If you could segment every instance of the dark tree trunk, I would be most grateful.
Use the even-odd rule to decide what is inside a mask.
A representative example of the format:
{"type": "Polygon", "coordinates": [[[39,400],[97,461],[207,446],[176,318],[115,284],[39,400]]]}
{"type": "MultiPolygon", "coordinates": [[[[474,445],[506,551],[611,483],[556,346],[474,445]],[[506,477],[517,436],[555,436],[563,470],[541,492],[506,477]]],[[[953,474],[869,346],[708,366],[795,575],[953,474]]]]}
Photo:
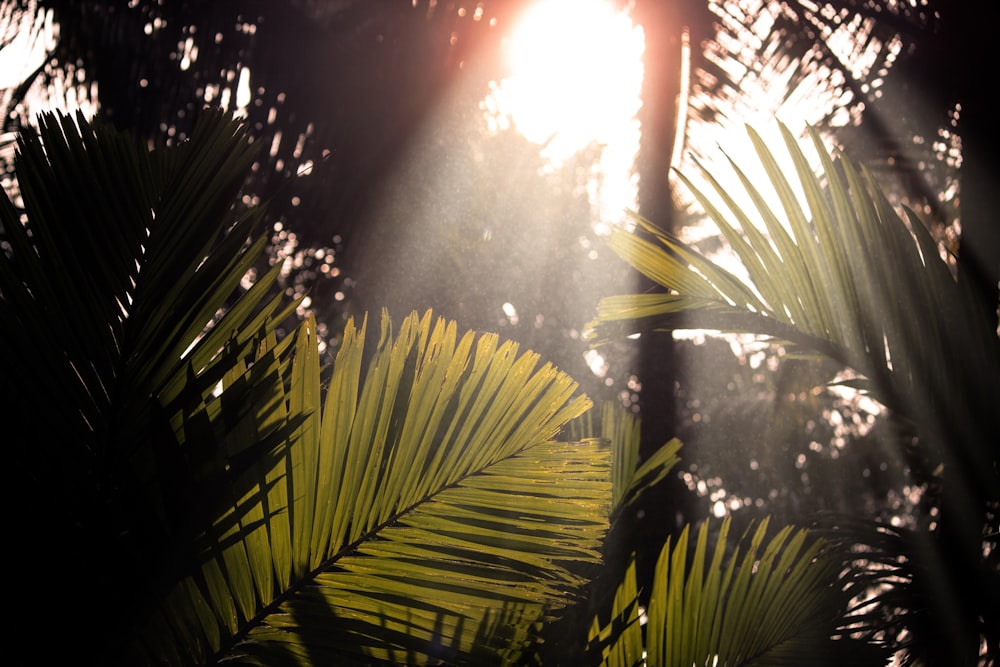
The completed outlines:
{"type": "MultiPolygon", "coordinates": [[[[645,38],[644,71],[639,117],[641,133],[636,168],[638,179],[638,213],[666,231],[675,232],[674,198],[669,179],[678,121],[678,102],[681,94],[682,40],[686,30],[691,36],[693,66],[699,61],[701,41],[712,34],[714,17],[704,0],[636,0],[633,17],[643,30],[645,38]]],[[[639,373],[642,384],[640,395],[640,410],[642,421],[642,455],[649,455],[676,434],[677,408],[675,402],[679,363],[671,335],[644,336],[639,343],[639,373]]],[[[637,290],[643,292],[655,287],[649,279],[642,278],[637,290]]]]}
{"type": "MultiPolygon", "coordinates": [[[[678,96],[680,92],[681,34],[675,3],[647,1],[638,4],[636,12],[645,34],[644,75],[640,116],[641,139],[636,168],[638,175],[638,213],[665,230],[674,231],[674,218],[672,198],[668,180],[675,133],[678,96]]],[[[671,337],[646,336],[640,342],[640,369],[642,386],[640,402],[643,436],[642,454],[648,455],[671,437],[675,428],[674,381],[677,365],[671,337]]],[[[643,278],[642,291],[653,287],[647,279],[643,278]]]]}
{"type": "MultiPolygon", "coordinates": [[[[683,25],[679,20],[678,3],[646,0],[635,5],[635,17],[645,34],[644,76],[641,94],[642,104],[639,114],[641,134],[636,166],[638,178],[638,213],[665,230],[673,232],[675,224],[672,196],[668,180],[675,133],[678,95],[680,91],[681,39],[683,25]]],[[[640,457],[644,460],[675,435],[677,423],[676,383],[679,375],[679,361],[672,335],[668,333],[647,334],[637,341],[637,375],[641,383],[639,402],[641,425],[640,457]]],[[[619,530],[619,534],[632,533],[626,538],[636,552],[641,581],[650,579],[660,547],[668,535],[675,534],[683,523],[695,520],[692,496],[680,478],[674,474],[645,494],[634,516],[627,518],[628,526],[619,530]]],[[[644,277],[640,277],[636,292],[661,289],[644,277]]]]}

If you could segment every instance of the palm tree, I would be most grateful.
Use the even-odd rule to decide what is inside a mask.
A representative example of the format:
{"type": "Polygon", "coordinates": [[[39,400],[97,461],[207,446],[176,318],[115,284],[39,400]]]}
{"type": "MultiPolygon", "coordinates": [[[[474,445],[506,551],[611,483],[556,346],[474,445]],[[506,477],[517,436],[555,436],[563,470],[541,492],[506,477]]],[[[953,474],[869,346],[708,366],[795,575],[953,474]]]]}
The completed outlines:
{"type": "MultiPolygon", "coordinates": [[[[205,110],[187,142],[151,150],[131,135],[81,117],[43,115],[38,130],[21,134],[16,161],[20,201],[0,197],[0,217],[8,243],[0,256],[0,376],[13,470],[7,500],[13,519],[11,599],[18,605],[15,632],[28,651],[20,660],[108,664],[425,664],[434,663],[511,664],[541,655],[535,642],[540,627],[578,596],[599,559],[608,522],[677,463],[677,441],[640,464],[636,423],[606,408],[601,439],[556,440],[557,431],[590,407],[569,376],[494,335],[459,334],[456,323],[410,314],[395,331],[386,313],[373,342],[366,321],[348,323],[331,370],[323,371],[312,318],[296,323],[293,304],[271,294],[277,268],[242,286],[265,242],[256,234],[263,212],[232,205],[254,157],[245,129],[223,113],[205,110]]],[[[738,566],[736,584],[696,596],[699,609],[738,604],[749,611],[798,599],[822,611],[797,628],[828,637],[842,624],[844,605],[829,606],[832,570],[822,542],[786,531],[769,553],[784,553],[775,570],[738,566]]],[[[752,614],[732,627],[737,646],[764,643],[752,614]]],[[[717,557],[704,573],[735,566],[717,557]]],[[[668,588],[690,578],[673,574],[668,588]]]]}
{"type": "Polygon", "coordinates": [[[385,315],[373,351],[366,321],[348,325],[331,374],[323,376],[313,320],[304,320],[283,338],[277,334],[296,307],[271,294],[276,268],[245,289],[239,283],[263,248],[260,207],[237,212],[231,207],[254,156],[243,128],[220,113],[204,112],[189,143],[150,151],[130,136],[81,117],[42,116],[38,133],[26,131],[20,139],[17,172],[24,209],[0,199],[8,246],[0,257],[3,403],[14,465],[8,500],[14,511],[14,596],[22,605],[17,632],[39,652],[29,658],[127,664],[238,661],[269,664],[380,660],[403,662],[518,654],[534,625],[568,603],[583,581],[580,566],[597,561],[610,505],[610,451],[602,441],[554,442],[551,436],[590,404],[568,377],[493,335],[459,334],[455,324],[411,314],[395,332],[385,315]]]}
{"type": "MultiPolygon", "coordinates": [[[[891,625],[904,627],[903,644],[910,658],[932,664],[977,664],[981,641],[995,657],[999,584],[996,565],[996,503],[1000,496],[996,443],[1000,441],[1000,422],[993,404],[1000,393],[1000,349],[996,320],[984,317],[976,288],[954,277],[925,228],[911,211],[905,223],[888,203],[871,174],[827,153],[816,133],[812,137],[823,166],[822,178],[814,175],[804,154],[786,128],[782,128],[795,169],[794,182],[804,194],[806,206],[795,197],[791,178],[782,173],[771,150],[751,131],[761,165],[782,208],[776,211],[746,173],[735,169],[757,214],[755,219],[708,173],[716,192],[714,199],[687,184],[731,244],[749,277],[745,281],[716,265],[673,236],[640,219],[643,237],[616,230],[609,243],[622,257],[667,291],[603,299],[593,331],[595,344],[626,333],[693,327],[761,335],[834,360],[858,374],[848,381],[882,403],[905,424],[907,440],[916,436],[917,451],[910,461],[926,487],[927,503],[936,508],[933,521],[914,533],[877,526],[858,532],[871,549],[867,562],[903,562],[905,587],[896,579],[884,601],[901,609],[891,625]],[[894,540],[884,539],[886,531],[900,536],[894,540]]],[[[873,578],[885,585],[884,574],[873,570],[873,578]]]]}

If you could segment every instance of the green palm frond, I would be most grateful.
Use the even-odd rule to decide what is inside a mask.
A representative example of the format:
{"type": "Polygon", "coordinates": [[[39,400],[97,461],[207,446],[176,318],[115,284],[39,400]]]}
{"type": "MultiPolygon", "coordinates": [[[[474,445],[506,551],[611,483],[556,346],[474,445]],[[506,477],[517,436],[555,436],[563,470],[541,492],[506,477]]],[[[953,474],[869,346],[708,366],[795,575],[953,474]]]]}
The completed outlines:
{"type": "Polygon", "coordinates": [[[79,117],[42,115],[39,132],[27,131],[20,137],[16,168],[27,224],[9,201],[2,201],[2,223],[11,251],[0,258],[0,320],[4,345],[3,370],[10,377],[35,378],[19,387],[17,400],[37,409],[42,406],[64,437],[45,441],[59,451],[35,453],[39,456],[73,461],[110,482],[106,462],[145,456],[134,449],[145,444],[151,396],[158,391],[170,400],[187,381],[190,367],[204,374],[225,344],[247,346],[250,337],[274,325],[280,302],[260,305],[277,274],[266,275],[244,299],[230,304],[241,279],[263,250],[264,237],[247,244],[260,220],[260,210],[248,212],[233,224],[229,210],[253,158],[242,128],[220,114],[205,113],[189,144],[151,152],[140,147],[134,138],[79,117]],[[213,332],[204,335],[216,314],[229,309],[213,332]],[[229,340],[233,331],[246,332],[240,341],[229,340]]]}
{"type": "MultiPolygon", "coordinates": [[[[1000,429],[988,398],[1000,395],[1000,348],[994,323],[983,319],[968,288],[955,280],[926,229],[910,211],[905,222],[889,204],[869,172],[857,169],[841,156],[828,154],[816,132],[811,136],[823,170],[815,176],[803,151],[787,128],[781,127],[794,167],[794,178],[785,175],[772,151],[755,131],[749,130],[761,167],[781,210],[774,210],[749,176],[734,164],[734,170],[754,210],[746,212],[712,175],[702,170],[716,197],[710,197],[681,176],[730,244],[746,273],[746,282],[646,220],[637,219],[641,235],[617,228],[608,241],[616,252],[668,291],[602,299],[591,333],[595,345],[616,336],[645,331],[699,328],[762,335],[831,357],[862,375],[854,382],[889,407],[927,427],[932,440],[985,441],[1000,429]],[[804,194],[804,206],[795,194],[796,187],[804,194]],[[940,422],[928,425],[929,414],[940,422]]],[[[962,469],[988,471],[992,467],[983,447],[969,446],[962,469]]]]}
{"type": "Polygon", "coordinates": [[[612,617],[623,623],[632,622],[638,617],[619,618],[620,605],[633,613],[638,606],[638,594],[634,562],[630,562],[632,531],[629,514],[644,493],[657,486],[678,464],[681,441],[672,439],[644,459],[640,458],[640,418],[617,401],[605,401],[599,411],[590,410],[571,422],[566,429],[566,436],[575,440],[598,437],[610,446],[612,466],[611,530],[604,544],[604,562],[595,570],[580,603],[572,607],[556,621],[546,625],[534,653],[526,655],[523,664],[546,665],[579,665],[594,664],[602,648],[608,646],[625,628],[615,624],[605,628],[597,626],[593,616],[600,610],[606,615],[613,608],[612,617]],[[631,594],[618,589],[628,567],[632,569],[633,590],[631,594]]]}
{"type": "Polygon", "coordinates": [[[21,135],[15,167],[28,221],[22,226],[17,210],[6,201],[1,221],[12,251],[3,263],[4,331],[23,354],[4,360],[31,366],[49,378],[48,392],[81,398],[74,402],[56,401],[52,408],[69,410],[68,422],[82,431],[100,431],[107,421],[110,402],[133,397],[141,402],[178,372],[182,356],[231,297],[244,273],[263,248],[263,237],[250,247],[243,247],[260,220],[260,210],[249,213],[230,228],[229,209],[254,156],[240,127],[221,115],[205,113],[190,143],[152,152],[140,148],[132,137],[78,117],[42,115],[38,133],[28,130],[21,135]]]}
{"type": "Polygon", "coordinates": [[[283,398],[289,421],[301,415],[278,466],[248,471],[259,478],[260,490],[234,502],[230,516],[222,516],[205,538],[204,559],[199,573],[175,589],[154,630],[159,635],[169,626],[193,654],[206,646],[213,657],[271,664],[309,649],[301,664],[337,659],[338,663],[461,661],[492,652],[493,662],[514,659],[531,636],[532,627],[572,600],[570,593],[584,583],[577,566],[597,562],[610,504],[610,450],[598,441],[558,442],[551,440],[561,426],[590,405],[567,376],[492,335],[458,334],[455,323],[410,315],[395,336],[384,316],[376,355],[363,370],[365,328],[348,325],[325,397],[321,399],[319,361],[311,322],[298,335],[283,398]],[[213,611],[200,617],[185,612],[202,605],[213,611]],[[493,624],[496,634],[485,638],[481,630],[493,624]],[[494,622],[502,611],[509,616],[501,627],[494,622]]]}
{"type": "MultiPolygon", "coordinates": [[[[895,581],[891,605],[912,604],[913,638],[899,645],[912,655],[936,655],[947,661],[973,656],[989,631],[997,573],[987,557],[1000,484],[997,468],[1000,419],[995,397],[1000,396],[1000,345],[996,319],[985,316],[971,287],[956,279],[927,230],[911,210],[899,216],[868,171],[825,149],[815,131],[811,143],[819,157],[820,173],[814,175],[803,150],[783,126],[784,146],[794,166],[787,175],[760,136],[750,129],[761,173],[771,192],[760,191],[746,172],[732,165],[750,205],[743,209],[735,196],[703,168],[712,197],[681,177],[726,238],[745,272],[745,281],[645,220],[638,220],[639,234],[615,230],[610,245],[636,268],[667,289],[663,292],[602,299],[591,336],[598,344],[614,336],[660,330],[710,329],[769,337],[799,351],[827,356],[857,372],[849,382],[883,403],[918,439],[908,441],[912,474],[926,485],[928,503],[938,505],[937,529],[923,536],[940,566],[928,580],[895,581]]],[[[865,580],[863,558],[848,563],[860,582],[865,580]]],[[[858,617],[859,633],[879,634],[858,617]]]]}
{"type": "Polygon", "coordinates": [[[611,506],[611,452],[604,441],[558,442],[553,436],[590,405],[570,378],[509,341],[459,332],[455,323],[411,314],[395,332],[385,315],[374,351],[366,353],[367,322],[348,325],[330,376],[322,374],[315,323],[308,319],[283,338],[276,329],[296,307],[273,295],[275,268],[244,292],[239,282],[260,255],[265,243],[254,235],[261,213],[233,206],[253,157],[241,125],[221,113],[205,112],[189,142],[155,151],[101,123],[50,115],[22,137],[16,171],[24,207],[0,198],[4,242],[0,259],[0,385],[5,419],[13,426],[14,482],[7,487],[9,507],[23,507],[12,522],[15,581],[11,593],[21,607],[21,640],[42,647],[53,605],[66,620],[62,644],[45,649],[50,657],[106,664],[200,664],[219,661],[265,664],[514,662],[543,623],[569,602],[598,558],[611,506]]]}
{"type": "MultiPolygon", "coordinates": [[[[217,466],[216,440],[173,442],[166,412],[175,407],[174,421],[184,418],[183,409],[206,400],[240,355],[250,354],[290,311],[281,300],[267,298],[277,273],[268,273],[244,294],[239,282],[262,252],[266,238],[255,237],[262,216],[259,209],[240,214],[232,208],[255,154],[241,125],[220,112],[204,111],[189,143],[152,150],[130,135],[82,116],[45,114],[19,137],[15,161],[17,198],[0,197],[0,220],[4,240],[0,260],[0,400],[11,437],[8,450],[15,466],[6,492],[19,505],[31,499],[13,521],[13,534],[19,535],[18,562],[37,572],[58,571],[69,553],[81,573],[70,585],[66,613],[78,619],[66,630],[78,639],[66,643],[97,647],[115,642],[144,596],[172,585],[189,566],[192,540],[231,493],[243,494],[230,483],[245,461],[232,457],[228,471],[217,466]]],[[[35,581],[25,580],[23,595],[27,618],[42,613],[46,603],[35,581]]],[[[255,441],[242,444],[243,451],[273,459],[273,453],[255,441]]],[[[260,387],[245,387],[245,394],[260,393],[260,387]]]]}
{"type": "Polygon", "coordinates": [[[714,547],[709,547],[711,528],[707,522],[700,528],[694,547],[689,549],[687,526],[673,545],[669,539],[662,550],[655,569],[645,622],[641,630],[634,567],[629,570],[621,585],[608,623],[595,618],[591,633],[591,646],[600,650],[604,666],[636,665],[636,655],[645,655],[643,664],[668,666],[709,665],[884,664],[884,656],[875,656],[870,648],[843,638],[843,620],[849,604],[848,595],[837,585],[842,559],[806,531],[785,526],[769,537],[766,519],[736,542],[729,540],[730,518],[719,525],[714,547]]]}

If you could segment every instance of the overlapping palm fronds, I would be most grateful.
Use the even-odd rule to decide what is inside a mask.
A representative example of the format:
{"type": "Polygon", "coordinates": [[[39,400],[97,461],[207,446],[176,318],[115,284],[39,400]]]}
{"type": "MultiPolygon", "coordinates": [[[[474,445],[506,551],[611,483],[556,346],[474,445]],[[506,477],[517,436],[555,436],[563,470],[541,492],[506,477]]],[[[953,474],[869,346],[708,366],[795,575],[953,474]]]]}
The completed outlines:
{"type": "MultiPolygon", "coordinates": [[[[236,502],[205,537],[207,558],[199,571],[174,591],[159,623],[185,639],[192,650],[204,642],[216,654],[264,664],[305,662],[422,664],[435,660],[512,660],[531,636],[532,626],[572,600],[570,593],[583,583],[577,565],[597,561],[608,514],[610,494],[610,451],[597,440],[562,444],[551,440],[562,423],[588,407],[587,399],[573,396],[575,383],[550,366],[536,367],[539,358],[493,336],[458,335],[455,323],[432,322],[431,314],[406,318],[397,336],[384,318],[378,350],[363,374],[364,330],[348,326],[325,397],[321,401],[319,363],[310,325],[299,333],[285,396],[277,398],[289,407],[288,418],[302,417],[278,467],[258,469],[259,491],[236,502]],[[224,613],[204,617],[194,626],[176,627],[174,619],[203,600],[224,613]]],[[[249,413],[250,432],[257,415],[249,413]]]]}
{"type": "MultiPolygon", "coordinates": [[[[781,128],[796,178],[786,177],[773,153],[757,133],[750,130],[762,173],[781,207],[775,211],[747,173],[732,165],[754,212],[745,211],[712,174],[704,173],[715,194],[710,198],[682,177],[727,239],[746,274],[745,281],[645,220],[638,220],[641,235],[615,230],[609,244],[636,268],[667,289],[663,292],[619,296],[602,300],[591,338],[598,344],[612,336],[655,330],[710,329],[767,336],[796,350],[825,355],[856,371],[850,382],[904,418],[919,440],[907,440],[913,473],[928,487],[927,501],[941,509],[932,531],[923,537],[920,554],[881,554],[877,557],[939,562],[937,575],[909,586],[909,631],[921,628],[928,632],[903,648],[911,654],[972,665],[981,643],[995,644],[999,579],[989,554],[995,551],[996,505],[1000,492],[997,462],[1000,425],[996,402],[1000,392],[1000,346],[996,319],[985,318],[970,287],[956,279],[930,235],[910,210],[901,219],[867,170],[856,168],[841,156],[828,154],[816,132],[811,139],[820,159],[821,175],[814,174],[802,149],[787,129],[781,128]]],[[[877,586],[879,572],[869,578],[877,586]]]]}
{"type": "MultiPolygon", "coordinates": [[[[557,441],[556,433],[590,406],[567,375],[494,335],[460,334],[455,323],[411,313],[395,330],[385,313],[376,337],[366,322],[348,322],[332,369],[323,370],[312,319],[280,332],[296,306],[271,293],[278,268],[244,289],[239,283],[265,247],[256,229],[260,213],[233,207],[253,155],[241,125],[224,114],[206,111],[189,142],[154,151],[105,125],[63,116],[42,116],[39,131],[24,133],[17,164],[23,207],[0,198],[5,243],[0,260],[0,388],[13,474],[7,487],[17,636],[40,660],[134,664],[510,664],[529,657],[540,626],[570,603],[598,562],[609,519],[677,463],[677,441],[640,463],[636,422],[608,408],[601,438],[557,441]]],[[[792,537],[768,581],[700,600],[701,610],[797,599],[800,573],[816,585],[822,611],[824,573],[792,537]]],[[[626,583],[614,610],[622,618],[635,611],[635,585],[626,583]]],[[[694,570],[671,573],[668,590],[695,585],[694,570]]],[[[743,625],[745,641],[769,641],[743,625]]],[[[604,647],[617,635],[597,629],[604,647]]]]}
{"type": "Polygon", "coordinates": [[[640,418],[625,409],[616,401],[606,401],[599,411],[591,410],[569,424],[566,432],[571,439],[581,439],[598,436],[612,445],[613,468],[612,479],[613,492],[612,512],[619,512],[636,501],[642,492],[658,484],[680,461],[679,452],[682,446],[681,440],[673,438],[643,460],[640,456],[640,418]]]}
{"type": "Polygon", "coordinates": [[[601,441],[555,442],[555,432],[590,405],[570,378],[493,335],[459,334],[455,324],[411,314],[395,333],[385,315],[374,354],[365,355],[367,323],[349,324],[329,378],[322,373],[314,321],[306,320],[285,337],[277,331],[295,307],[270,294],[277,268],[243,291],[239,283],[265,246],[254,233],[260,212],[232,210],[254,153],[239,122],[206,110],[190,142],[153,151],[104,124],[62,116],[43,116],[40,131],[23,134],[17,165],[23,210],[2,199],[2,222],[7,242],[0,260],[3,410],[14,438],[6,441],[14,466],[6,504],[11,512],[19,637],[49,660],[133,664],[198,664],[222,661],[264,664],[304,664],[514,660],[541,622],[571,600],[586,563],[597,562],[611,502],[610,451],[601,441]],[[61,644],[46,643],[51,615],[59,614],[61,644]]]}
{"type": "MultiPolygon", "coordinates": [[[[852,612],[853,578],[842,579],[849,548],[823,540],[810,530],[789,526],[774,528],[768,519],[734,540],[730,535],[730,517],[718,524],[702,523],[695,543],[689,543],[690,524],[662,547],[652,579],[640,580],[634,552],[614,580],[604,579],[590,589],[592,615],[584,619],[589,626],[585,644],[579,644],[583,637],[569,640],[572,646],[549,651],[538,664],[572,665],[591,664],[612,667],[637,667],[643,665],[783,665],[814,664],[874,666],[884,664],[888,653],[869,638],[852,638],[860,619],[852,612]]],[[[626,509],[638,493],[667,474],[679,461],[680,441],[673,439],[644,461],[639,460],[639,420],[616,404],[605,404],[601,413],[599,431],[614,444],[616,510],[626,509]]]]}
{"type": "MultiPolygon", "coordinates": [[[[730,538],[731,518],[725,518],[717,527],[706,521],[699,530],[694,545],[689,545],[690,524],[683,529],[673,544],[670,538],[663,546],[651,581],[639,581],[634,555],[613,589],[600,594],[607,601],[591,619],[584,654],[589,663],[614,667],[636,667],[642,665],[796,665],[804,663],[838,665],[884,665],[885,651],[867,640],[855,640],[849,636],[859,621],[851,611],[853,588],[842,585],[841,575],[846,552],[806,530],[787,526],[774,530],[767,519],[738,539],[730,538]]],[[[679,462],[680,441],[673,438],[645,461],[639,461],[639,420],[616,404],[606,404],[601,412],[601,435],[614,443],[616,508],[623,509],[649,484],[658,481],[679,462]]],[[[582,664],[584,657],[573,656],[577,663],[556,660],[554,664],[582,664]]]]}

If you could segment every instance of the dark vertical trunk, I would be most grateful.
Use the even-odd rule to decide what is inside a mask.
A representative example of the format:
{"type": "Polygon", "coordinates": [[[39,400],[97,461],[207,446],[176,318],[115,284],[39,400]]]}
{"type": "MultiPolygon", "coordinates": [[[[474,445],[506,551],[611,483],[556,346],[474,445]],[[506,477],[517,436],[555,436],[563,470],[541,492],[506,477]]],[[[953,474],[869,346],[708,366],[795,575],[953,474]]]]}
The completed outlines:
{"type": "MultiPolygon", "coordinates": [[[[638,213],[665,230],[674,231],[673,203],[668,179],[676,125],[677,103],[680,87],[681,43],[682,26],[678,24],[676,3],[648,1],[637,4],[637,18],[643,28],[645,36],[644,75],[640,116],[641,137],[637,162],[638,184],[638,213]]],[[[640,343],[640,368],[642,387],[640,403],[643,434],[643,454],[647,455],[672,437],[675,424],[674,385],[677,367],[671,336],[644,336],[640,343]]],[[[645,291],[653,286],[644,278],[639,291],[645,291]]]]}
{"type": "MultiPolygon", "coordinates": [[[[675,223],[671,191],[668,180],[674,140],[680,79],[682,24],[679,19],[678,3],[646,0],[635,4],[635,17],[645,34],[644,75],[639,116],[641,135],[636,167],[638,178],[638,213],[667,231],[673,231],[675,223]]],[[[675,345],[670,333],[645,334],[637,341],[638,349],[637,374],[642,385],[639,394],[641,426],[640,456],[645,459],[675,435],[677,422],[676,388],[679,366],[675,345]]],[[[690,493],[678,476],[670,476],[646,494],[634,520],[632,543],[637,555],[639,568],[651,572],[660,546],[668,535],[676,532],[680,524],[693,520],[690,493]]],[[[655,288],[651,281],[641,276],[636,292],[644,292],[655,288]]]]}
{"type": "MultiPolygon", "coordinates": [[[[641,93],[642,103],[639,115],[641,135],[636,167],[638,178],[638,213],[666,231],[676,232],[674,198],[669,179],[678,121],[678,104],[681,93],[682,49],[685,32],[689,32],[693,58],[697,61],[700,42],[714,33],[714,17],[704,0],[635,0],[633,17],[642,28],[645,36],[644,75],[641,93]]],[[[647,455],[664,444],[676,431],[677,409],[675,404],[676,386],[680,368],[671,335],[644,336],[640,341],[640,377],[642,384],[640,399],[643,435],[642,453],[647,455]]],[[[644,292],[655,287],[649,279],[643,278],[636,291],[644,292]]]]}

